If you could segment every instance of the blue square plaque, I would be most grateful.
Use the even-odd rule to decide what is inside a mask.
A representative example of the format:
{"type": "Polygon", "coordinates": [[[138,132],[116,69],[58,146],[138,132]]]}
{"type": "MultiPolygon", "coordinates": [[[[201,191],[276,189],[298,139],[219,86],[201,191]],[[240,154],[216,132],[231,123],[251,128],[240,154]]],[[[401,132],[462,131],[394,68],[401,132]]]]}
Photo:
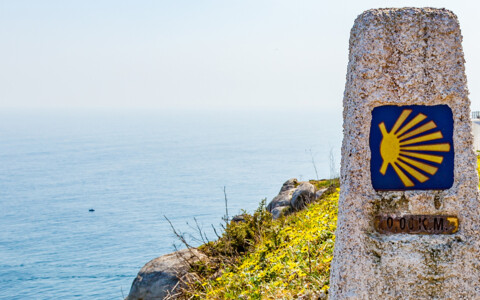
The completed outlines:
{"type": "Polygon", "coordinates": [[[371,170],[372,186],[377,190],[442,190],[450,188],[453,184],[454,157],[453,140],[453,116],[449,105],[424,106],[420,105],[402,106],[387,105],[374,108],[372,112],[372,120],[370,132],[371,170]]]}

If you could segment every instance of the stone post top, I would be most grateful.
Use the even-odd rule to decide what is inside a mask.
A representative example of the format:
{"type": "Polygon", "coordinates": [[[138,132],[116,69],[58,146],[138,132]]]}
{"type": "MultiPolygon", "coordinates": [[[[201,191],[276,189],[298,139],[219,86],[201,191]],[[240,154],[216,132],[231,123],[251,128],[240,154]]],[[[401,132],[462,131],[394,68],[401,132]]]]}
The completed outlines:
{"type": "Polygon", "coordinates": [[[367,10],[360,14],[355,21],[354,29],[357,27],[371,27],[365,25],[370,25],[374,24],[381,25],[386,25],[390,26],[396,23],[404,24],[407,23],[413,26],[419,23],[432,23],[450,25],[444,30],[440,30],[446,32],[454,31],[459,28],[458,19],[456,15],[450,10],[443,8],[435,8],[427,7],[423,8],[409,7],[404,8],[383,8],[367,10]]]}
{"type": "Polygon", "coordinates": [[[384,8],[372,9],[364,11],[363,13],[359,15],[359,18],[363,17],[372,16],[383,16],[387,15],[392,16],[399,16],[403,15],[404,16],[425,15],[431,17],[449,17],[457,19],[456,15],[451,11],[447,9],[443,8],[439,8],[425,7],[421,8],[413,7],[405,7],[403,8],[384,8]]]}
{"type": "Polygon", "coordinates": [[[464,61],[460,26],[456,15],[447,9],[425,8],[384,8],[367,10],[357,17],[351,31],[349,43],[349,61],[347,83],[350,88],[346,90],[344,100],[357,103],[354,107],[358,107],[358,102],[364,100],[370,104],[376,106],[382,104],[401,104],[405,105],[414,104],[430,105],[437,104],[452,104],[451,97],[455,96],[464,99],[468,94],[464,72],[464,61]]]}

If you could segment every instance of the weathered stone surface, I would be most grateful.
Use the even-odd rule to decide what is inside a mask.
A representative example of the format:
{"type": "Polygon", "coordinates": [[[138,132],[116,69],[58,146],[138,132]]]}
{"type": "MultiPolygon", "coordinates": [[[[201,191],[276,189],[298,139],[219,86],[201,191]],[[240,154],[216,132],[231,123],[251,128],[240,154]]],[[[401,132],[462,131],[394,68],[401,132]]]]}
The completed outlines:
{"type": "Polygon", "coordinates": [[[244,214],[240,214],[242,215],[237,215],[233,217],[231,221],[237,223],[245,222],[245,218],[244,214]]]}
{"type": "Polygon", "coordinates": [[[282,206],[289,206],[292,198],[292,195],[295,190],[298,183],[297,179],[293,178],[288,180],[283,184],[281,189],[278,195],[272,199],[272,200],[267,206],[267,211],[272,212],[275,207],[282,206]]]}
{"type": "Polygon", "coordinates": [[[291,205],[296,211],[300,210],[306,207],[306,205],[312,202],[316,199],[315,188],[313,185],[307,182],[303,182],[297,187],[292,195],[291,204],[291,205]]]}
{"type": "Polygon", "coordinates": [[[456,16],[448,10],[427,8],[405,8],[401,9],[380,9],[366,11],[357,18],[351,32],[349,61],[346,87],[344,95],[344,138],[342,148],[341,186],[334,258],[332,263],[329,299],[480,299],[480,228],[478,192],[478,177],[476,171],[476,159],[472,146],[471,124],[460,29],[456,16]],[[415,105],[425,105],[446,104],[452,109],[454,121],[453,147],[455,152],[454,161],[454,182],[452,187],[446,190],[428,191],[412,190],[408,191],[375,191],[371,183],[369,136],[373,108],[382,105],[415,105]],[[459,218],[459,230],[454,234],[437,235],[381,234],[374,230],[374,218],[380,214],[413,215],[453,215],[459,218]]]}
{"type": "Polygon", "coordinates": [[[195,249],[185,249],[156,258],[147,263],[139,272],[137,276],[134,280],[129,294],[125,300],[144,300],[163,299],[167,297],[176,298],[173,296],[179,292],[181,285],[180,279],[187,275],[191,264],[199,260],[205,260],[207,256],[195,249]]]}
{"type": "Polygon", "coordinates": [[[316,199],[320,198],[323,194],[324,192],[328,190],[328,188],[322,188],[324,189],[317,190],[315,194],[316,199]]]}
{"type": "Polygon", "coordinates": [[[271,202],[267,205],[267,209],[272,215],[273,219],[277,219],[282,216],[288,215],[294,211],[300,210],[306,207],[306,205],[321,197],[327,188],[316,190],[315,186],[308,182],[299,182],[297,179],[293,178],[286,181],[283,185],[278,195],[273,198],[271,202]]]}
{"type": "Polygon", "coordinates": [[[281,189],[279,193],[281,193],[289,191],[293,189],[295,189],[298,184],[298,180],[296,178],[292,178],[288,180],[283,184],[281,189]]]}
{"type": "Polygon", "coordinates": [[[271,212],[272,216],[273,219],[277,219],[283,216],[288,215],[292,210],[292,208],[289,204],[288,206],[278,206],[274,208],[271,212]]]}

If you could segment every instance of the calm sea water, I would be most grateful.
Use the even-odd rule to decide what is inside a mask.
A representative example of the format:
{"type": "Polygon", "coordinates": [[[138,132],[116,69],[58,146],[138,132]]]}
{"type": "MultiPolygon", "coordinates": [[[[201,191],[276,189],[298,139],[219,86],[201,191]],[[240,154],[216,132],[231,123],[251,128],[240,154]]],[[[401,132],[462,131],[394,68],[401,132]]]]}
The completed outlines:
{"type": "Polygon", "coordinates": [[[320,111],[300,112],[268,112],[251,113],[184,113],[92,112],[75,113],[55,112],[5,112],[0,115],[0,299],[120,299],[127,295],[136,273],[148,260],[173,251],[173,244],[178,243],[163,215],[167,216],[178,229],[188,233],[195,233],[186,223],[193,224],[195,216],[210,238],[214,238],[210,224],[218,227],[225,212],[223,189],[226,185],[230,216],[244,210],[253,211],[261,199],[274,197],[285,180],[292,177],[306,180],[317,177],[312,161],[312,155],[320,178],[331,177],[330,152],[334,154],[335,166],[339,166],[341,138],[341,113],[320,111]]]}

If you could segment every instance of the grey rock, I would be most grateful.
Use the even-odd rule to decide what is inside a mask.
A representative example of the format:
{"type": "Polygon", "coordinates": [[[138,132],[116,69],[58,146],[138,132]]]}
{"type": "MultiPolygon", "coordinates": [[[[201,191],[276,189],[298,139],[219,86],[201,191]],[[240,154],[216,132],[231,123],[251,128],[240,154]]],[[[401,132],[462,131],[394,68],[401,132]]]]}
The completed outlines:
{"type": "Polygon", "coordinates": [[[288,180],[283,184],[281,189],[279,193],[282,193],[288,191],[292,189],[295,189],[298,184],[298,180],[296,178],[292,178],[288,180]]]}
{"type": "Polygon", "coordinates": [[[308,204],[312,202],[316,199],[315,188],[313,185],[307,182],[303,182],[297,187],[292,196],[291,202],[291,206],[297,211],[303,209],[308,204]]]}
{"type": "Polygon", "coordinates": [[[292,211],[292,209],[290,205],[286,206],[278,206],[274,208],[271,212],[272,216],[273,219],[277,219],[288,214],[292,211]]]}
{"type": "Polygon", "coordinates": [[[289,206],[291,201],[292,195],[294,191],[295,190],[291,190],[291,192],[287,192],[279,194],[273,198],[271,202],[268,204],[267,209],[270,212],[272,212],[274,208],[281,206],[289,206]]]}
{"type": "Polygon", "coordinates": [[[200,260],[207,260],[206,256],[196,249],[185,249],[156,258],[147,263],[138,273],[132,284],[129,294],[125,300],[144,300],[163,299],[167,297],[170,299],[175,299],[175,295],[179,293],[182,285],[180,279],[187,276],[191,264],[200,260]]]}
{"type": "Polygon", "coordinates": [[[245,222],[245,217],[242,213],[241,215],[237,215],[233,217],[231,221],[236,223],[245,222]]]}
{"type": "Polygon", "coordinates": [[[296,186],[298,183],[297,179],[293,178],[288,180],[283,184],[283,185],[278,195],[272,199],[272,200],[267,206],[267,211],[272,212],[274,208],[278,207],[279,206],[289,206],[292,198],[292,195],[295,190],[296,186]]]}
{"type": "Polygon", "coordinates": [[[317,192],[316,190],[315,197],[316,199],[320,198],[328,188],[324,188],[319,190],[317,192]]]}

